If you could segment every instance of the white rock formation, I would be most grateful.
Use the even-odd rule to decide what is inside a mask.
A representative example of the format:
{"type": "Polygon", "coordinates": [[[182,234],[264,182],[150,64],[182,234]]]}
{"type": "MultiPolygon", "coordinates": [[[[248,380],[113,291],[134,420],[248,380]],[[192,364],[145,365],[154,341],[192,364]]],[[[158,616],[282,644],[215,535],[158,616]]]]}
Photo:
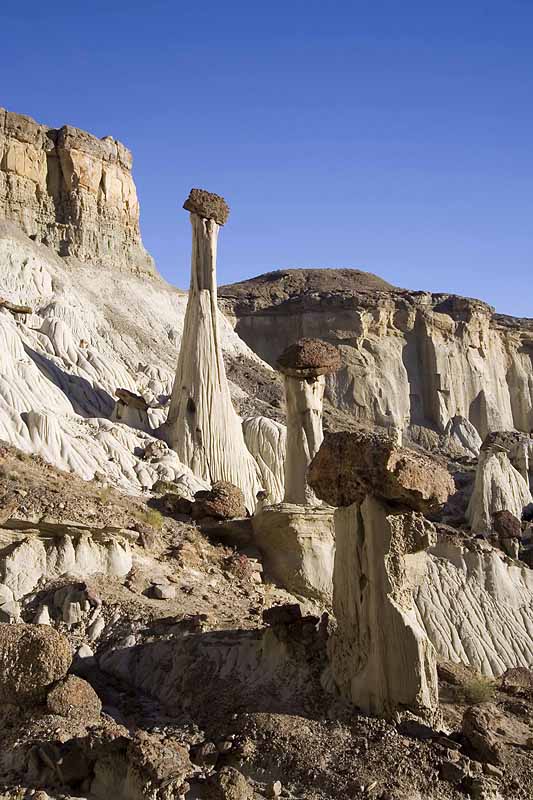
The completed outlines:
{"type": "Polygon", "coordinates": [[[37,530],[19,533],[0,529],[0,583],[11,590],[16,601],[34,590],[42,579],[50,580],[67,574],[83,578],[95,574],[123,577],[132,569],[132,558],[128,542],[118,535],[110,536],[106,539],[96,538],[86,531],[66,533],[58,537],[42,537],[37,530]]]}
{"type": "Polygon", "coordinates": [[[451,538],[441,541],[429,550],[428,577],[416,590],[416,602],[419,618],[440,657],[444,659],[469,664],[490,677],[501,675],[506,669],[517,666],[533,668],[533,571],[524,564],[510,559],[499,550],[480,540],[462,543],[460,539],[451,538]]]}
{"type": "Polygon", "coordinates": [[[265,507],[255,514],[252,520],[255,542],[261,553],[267,577],[293,594],[313,600],[323,606],[330,607],[332,600],[332,586],[335,549],[335,538],[333,520],[333,509],[326,506],[305,506],[282,503],[278,505],[265,507]]]}
{"type": "MultiPolygon", "coordinates": [[[[244,493],[247,507],[251,512],[255,508],[257,492],[261,489],[260,473],[257,465],[245,444],[240,420],[233,407],[223,361],[218,321],[216,273],[217,240],[220,227],[216,220],[222,216],[221,225],[227,217],[227,207],[222,199],[204,192],[200,199],[200,207],[195,206],[190,215],[193,236],[191,264],[191,281],[182,341],[167,421],[162,430],[163,436],[185,464],[200,478],[208,482],[226,481],[238,486],[244,493]],[[211,209],[210,203],[216,206],[223,203],[226,210],[220,214],[220,208],[211,209]]],[[[190,201],[198,190],[193,190],[184,207],[192,208],[190,201]]]]}
{"type": "Polygon", "coordinates": [[[516,320],[498,315],[484,302],[448,295],[400,290],[371,275],[355,270],[284,270],[220,289],[220,296],[229,314],[234,316],[236,332],[271,366],[286,343],[303,336],[323,339],[340,348],[343,367],[327,381],[326,395],[336,407],[347,410],[359,419],[388,427],[392,423],[403,428],[410,424],[427,425],[443,434],[450,420],[458,414],[472,423],[483,439],[489,431],[517,429],[528,432],[533,428],[533,374],[531,356],[533,345],[533,323],[529,320],[516,320]]]}
{"type": "Polygon", "coordinates": [[[337,626],[329,647],[330,663],[333,677],[343,696],[367,713],[390,714],[401,708],[408,708],[430,718],[437,711],[438,697],[435,651],[418,619],[413,598],[413,589],[426,580],[426,548],[430,542],[428,538],[428,525],[422,517],[414,512],[406,514],[391,513],[387,506],[368,495],[363,503],[337,509],[335,513],[335,529],[336,549],[333,579],[333,605],[337,626]]]}
{"type": "Polygon", "coordinates": [[[473,492],[467,510],[466,515],[473,532],[490,532],[493,528],[492,514],[502,510],[507,510],[521,520],[523,510],[533,499],[528,485],[521,474],[512,465],[507,453],[502,451],[482,450],[478,462],[473,492]]]}
{"type": "Polygon", "coordinates": [[[311,506],[320,504],[307,482],[307,468],[318,451],[323,440],[322,418],[325,383],[325,376],[334,372],[341,366],[338,351],[330,345],[315,339],[301,339],[284,350],[277,362],[277,366],[284,378],[287,418],[287,435],[284,472],[285,478],[284,503],[306,506],[311,506]]]}
{"type": "MultiPolygon", "coordinates": [[[[170,395],[177,345],[181,338],[187,297],[156,276],[148,277],[91,264],[71,263],[56,256],[48,247],[34,243],[12,223],[0,222],[0,293],[14,302],[32,307],[33,313],[24,325],[6,310],[0,310],[0,437],[28,452],[36,452],[61,469],[75,472],[87,480],[97,474],[126,491],[135,492],[150,488],[157,479],[177,480],[188,495],[207,486],[168,447],[160,459],[144,460],[140,455],[153,437],[126,425],[110,422],[117,386],[151,399],[150,405],[158,405],[170,395]]],[[[219,313],[220,345],[226,353],[259,360],[239,339],[219,313]]],[[[167,407],[147,409],[153,430],[165,420],[167,407]]]]}
{"type": "Polygon", "coordinates": [[[284,467],[286,448],[286,430],[285,426],[267,417],[259,416],[244,419],[242,425],[246,446],[257,462],[261,475],[261,482],[267,494],[268,503],[275,504],[281,502],[284,496],[284,467]]]}
{"type": "Polygon", "coordinates": [[[482,439],[474,426],[469,420],[459,416],[454,416],[448,423],[444,431],[444,436],[452,443],[462,449],[465,453],[471,457],[478,458],[482,443],[482,439]]]}

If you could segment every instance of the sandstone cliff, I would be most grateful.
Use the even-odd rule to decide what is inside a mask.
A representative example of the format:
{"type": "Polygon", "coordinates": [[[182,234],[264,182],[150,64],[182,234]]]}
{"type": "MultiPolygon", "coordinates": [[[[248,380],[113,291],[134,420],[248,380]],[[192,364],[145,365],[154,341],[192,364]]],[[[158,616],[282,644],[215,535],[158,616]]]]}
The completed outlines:
{"type": "Polygon", "coordinates": [[[458,416],[468,419],[483,438],[490,431],[516,429],[528,432],[533,426],[533,321],[516,319],[496,314],[491,307],[481,301],[450,295],[402,290],[391,286],[375,276],[356,270],[312,270],[274,271],[242,283],[221,287],[218,300],[226,315],[232,319],[237,333],[258,355],[271,364],[289,343],[303,336],[321,338],[340,347],[344,367],[328,378],[327,395],[336,406],[350,412],[358,419],[401,428],[424,426],[443,433],[451,419],[458,416]]]}
{"type": "Polygon", "coordinates": [[[0,216],[17,223],[32,239],[47,245],[62,256],[75,256],[80,260],[139,271],[154,271],[152,259],[143,247],[139,226],[139,204],[131,172],[132,158],[126,147],[111,137],[100,139],[68,125],[56,130],[37,123],[30,118],[0,109],[0,216]]]}

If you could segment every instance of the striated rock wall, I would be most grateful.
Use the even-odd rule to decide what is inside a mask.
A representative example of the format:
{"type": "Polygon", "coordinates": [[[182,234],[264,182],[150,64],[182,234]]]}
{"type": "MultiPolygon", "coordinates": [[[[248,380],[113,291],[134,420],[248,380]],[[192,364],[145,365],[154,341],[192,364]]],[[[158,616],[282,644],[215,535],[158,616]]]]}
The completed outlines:
{"type": "Polygon", "coordinates": [[[68,125],[56,130],[37,123],[30,118],[0,108],[0,216],[17,223],[33,239],[48,245],[59,254],[110,266],[151,272],[155,269],[151,258],[143,247],[139,226],[139,204],[131,172],[132,158],[127,148],[111,137],[100,139],[68,125]]]}
{"type": "Polygon", "coordinates": [[[355,270],[285,270],[221,288],[219,298],[222,309],[233,322],[236,332],[258,355],[271,364],[287,344],[303,336],[321,338],[339,347],[343,366],[336,374],[328,377],[326,395],[335,405],[361,420],[388,426],[426,426],[443,433],[453,417],[460,416],[472,423],[483,438],[490,431],[515,429],[527,431],[533,428],[533,321],[515,319],[495,314],[491,307],[480,301],[449,295],[395,289],[374,276],[355,270]]]}

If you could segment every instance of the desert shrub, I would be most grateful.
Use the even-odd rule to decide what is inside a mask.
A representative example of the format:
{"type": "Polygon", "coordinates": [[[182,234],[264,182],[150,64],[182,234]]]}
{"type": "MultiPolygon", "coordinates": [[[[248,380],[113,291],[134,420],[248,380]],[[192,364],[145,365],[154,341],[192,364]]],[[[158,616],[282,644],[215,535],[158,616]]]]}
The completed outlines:
{"type": "Polygon", "coordinates": [[[477,676],[465,684],[464,689],[464,695],[466,702],[475,705],[482,703],[491,701],[494,695],[495,689],[494,683],[491,679],[484,676],[477,676]]]}

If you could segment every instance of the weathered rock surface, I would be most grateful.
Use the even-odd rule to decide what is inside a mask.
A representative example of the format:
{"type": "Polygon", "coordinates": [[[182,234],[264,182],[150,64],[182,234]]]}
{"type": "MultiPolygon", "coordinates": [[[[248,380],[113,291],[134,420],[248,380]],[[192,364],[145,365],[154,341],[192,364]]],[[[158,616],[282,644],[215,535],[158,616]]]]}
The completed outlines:
{"type": "Polygon", "coordinates": [[[467,663],[489,677],[499,676],[510,667],[533,667],[533,631],[531,625],[533,610],[533,570],[517,561],[512,561],[499,550],[480,540],[468,541],[455,536],[439,537],[438,543],[430,548],[427,563],[428,577],[415,591],[418,617],[440,657],[447,660],[467,663]]]}
{"type": "Polygon", "coordinates": [[[528,432],[533,428],[533,373],[531,367],[533,348],[533,322],[497,315],[492,308],[483,302],[452,295],[400,290],[371,274],[355,270],[305,270],[301,269],[268,273],[245,282],[221,287],[218,294],[221,306],[234,321],[236,331],[253,350],[272,366],[286,345],[302,336],[322,339],[340,348],[343,367],[327,379],[326,397],[336,406],[349,412],[360,420],[405,428],[411,424],[427,426],[443,433],[451,419],[459,415],[473,424],[481,437],[494,430],[516,429],[528,432]]]}
{"type": "Polygon", "coordinates": [[[134,182],[131,175],[132,157],[126,147],[111,137],[100,139],[67,125],[57,130],[36,123],[31,118],[0,109],[0,215],[15,222],[32,238],[49,246],[62,256],[75,256],[79,259],[139,271],[153,272],[153,261],[143,247],[139,227],[139,206],[134,182]]]}
{"type": "Polygon", "coordinates": [[[71,649],[67,639],[50,627],[39,625],[19,624],[9,625],[0,623],[0,673],[2,677],[0,684],[0,698],[2,702],[24,705],[43,701],[50,686],[65,676],[70,666],[72,659],[71,649]]]}
{"type": "Polygon", "coordinates": [[[62,681],[53,687],[47,697],[47,705],[50,712],[64,717],[81,719],[87,722],[93,721],[99,718],[102,707],[100,699],[90,684],[81,678],[70,674],[62,681]]]}
{"type": "Polygon", "coordinates": [[[501,511],[506,511],[521,519],[524,508],[532,502],[533,498],[527,482],[517,469],[513,466],[507,452],[488,449],[482,449],[478,463],[473,492],[467,510],[466,515],[473,532],[491,532],[494,524],[494,515],[501,511]]]}
{"type": "Polygon", "coordinates": [[[333,509],[325,507],[321,508],[305,507],[283,503],[276,506],[267,506],[252,518],[255,541],[262,555],[267,576],[294,594],[317,601],[326,606],[331,606],[333,568],[335,548],[333,520],[333,509]]]}
{"type": "Polygon", "coordinates": [[[454,482],[446,469],[434,460],[413,450],[397,446],[391,438],[375,432],[362,431],[352,432],[341,431],[334,433],[326,433],[323,444],[309,467],[308,481],[318,497],[333,506],[340,507],[362,502],[367,494],[417,511],[428,512],[443,504],[454,491],[454,482]]]}
{"type": "Polygon", "coordinates": [[[246,516],[246,510],[244,494],[239,487],[224,481],[215,481],[210,490],[201,492],[199,497],[195,499],[192,509],[192,514],[194,519],[200,519],[206,517],[212,517],[216,519],[228,519],[241,518],[246,516]]]}
{"type": "Polygon", "coordinates": [[[407,708],[430,719],[437,712],[438,694],[435,650],[417,617],[412,591],[425,580],[427,555],[424,551],[431,544],[434,533],[431,525],[416,513],[396,514],[373,497],[368,496],[361,505],[353,505],[335,511],[335,531],[336,547],[333,577],[333,608],[337,624],[328,646],[332,674],[341,694],[365,712],[389,715],[400,709],[407,708]]]}

